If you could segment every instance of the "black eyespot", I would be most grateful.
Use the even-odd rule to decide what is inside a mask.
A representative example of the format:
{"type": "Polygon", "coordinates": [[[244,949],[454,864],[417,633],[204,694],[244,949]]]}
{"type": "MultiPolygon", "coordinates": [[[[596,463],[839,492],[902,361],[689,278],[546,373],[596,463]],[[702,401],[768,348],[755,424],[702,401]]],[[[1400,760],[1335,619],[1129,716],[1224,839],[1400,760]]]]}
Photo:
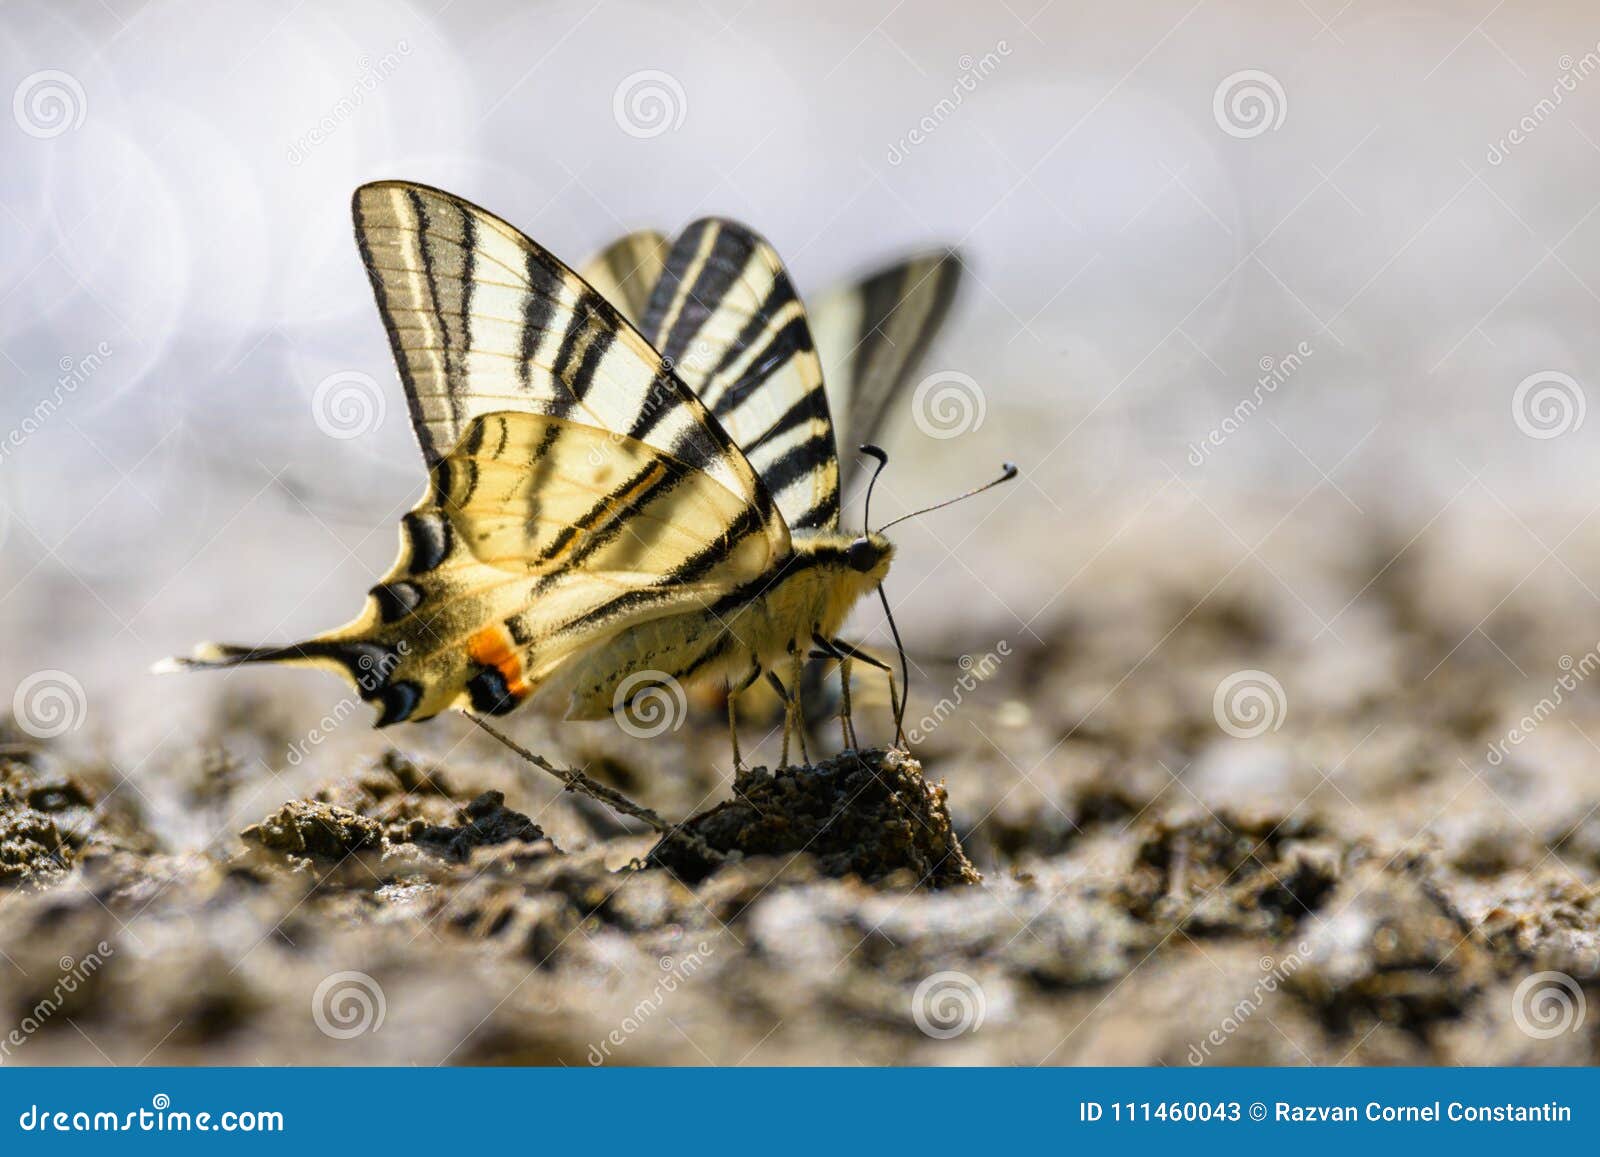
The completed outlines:
{"type": "Polygon", "coordinates": [[[879,560],[879,552],[867,537],[859,537],[852,542],[847,551],[847,562],[852,569],[864,573],[870,572],[879,560]]]}

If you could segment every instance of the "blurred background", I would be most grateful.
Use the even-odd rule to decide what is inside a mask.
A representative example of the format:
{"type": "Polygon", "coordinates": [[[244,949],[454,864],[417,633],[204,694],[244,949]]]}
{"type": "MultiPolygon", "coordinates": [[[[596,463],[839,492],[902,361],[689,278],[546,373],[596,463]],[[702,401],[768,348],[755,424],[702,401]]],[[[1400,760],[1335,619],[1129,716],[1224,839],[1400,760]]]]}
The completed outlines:
{"type": "MultiPolygon", "coordinates": [[[[1205,668],[1204,692],[1230,671],[1257,666],[1231,636],[1199,657],[1175,648],[1191,615],[1243,613],[1288,656],[1274,671],[1294,721],[1471,662],[1491,665],[1511,687],[1508,723],[1600,635],[1595,593],[1600,418],[1584,418],[1600,336],[1600,24],[1584,4],[1156,1],[1107,9],[1060,0],[959,3],[503,3],[11,2],[0,22],[0,76],[11,95],[0,187],[0,682],[40,732],[114,761],[181,846],[185,809],[163,796],[162,772],[228,702],[271,713],[289,736],[312,729],[339,693],[326,677],[274,671],[182,680],[147,675],[149,662],[208,638],[287,641],[346,620],[394,555],[394,523],[423,479],[391,359],[350,234],[348,196],[361,181],[400,176],[441,186],[490,208],[575,264],[625,230],[731,214],[766,233],[811,296],[917,247],[955,243],[968,259],[964,293],[922,372],[935,382],[891,421],[885,512],[942,496],[1015,459],[1024,478],[1008,490],[904,527],[892,593],[916,649],[950,653],[1066,646],[1076,629],[1127,633],[1114,664],[1071,687],[1037,736],[1025,701],[981,738],[1023,769],[1171,665],[1205,668]],[[1403,573],[1436,623],[1395,661],[1396,623],[1370,600],[1403,573]]],[[[1593,760],[1583,736],[1564,726],[1539,733],[1569,765],[1593,760]]],[[[442,751],[461,737],[457,720],[391,738],[442,751]]],[[[355,725],[313,753],[315,763],[369,737],[355,725]]],[[[924,678],[913,717],[947,688],[924,678]]],[[[857,635],[885,643],[877,617],[864,614],[857,635]]],[[[283,748],[262,747],[262,762],[286,771],[283,748]]]]}

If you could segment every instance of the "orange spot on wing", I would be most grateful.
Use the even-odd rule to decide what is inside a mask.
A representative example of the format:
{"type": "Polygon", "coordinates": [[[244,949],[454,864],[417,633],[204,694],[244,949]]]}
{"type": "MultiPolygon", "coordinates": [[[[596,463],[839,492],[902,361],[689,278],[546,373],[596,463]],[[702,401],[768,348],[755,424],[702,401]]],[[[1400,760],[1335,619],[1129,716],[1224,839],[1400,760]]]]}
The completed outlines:
{"type": "Polygon", "coordinates": [[[496,669],[504,679],[509,692],[520,699],[528,694],[529,689],[523,681],[521,663],[509,639],[499,626],[490,626],[475,633],[468,641],[469,654],[472,660],[484,666],[496,669]]]}

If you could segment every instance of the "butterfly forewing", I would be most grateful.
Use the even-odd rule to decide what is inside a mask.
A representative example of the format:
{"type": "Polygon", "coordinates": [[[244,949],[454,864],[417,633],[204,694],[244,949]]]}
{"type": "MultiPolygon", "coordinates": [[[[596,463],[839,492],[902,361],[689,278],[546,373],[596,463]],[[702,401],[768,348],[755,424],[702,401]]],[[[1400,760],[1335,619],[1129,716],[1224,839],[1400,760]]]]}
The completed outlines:
{"type": "Polygon", "coordinates": [[[740,497],[763,507],[770,501],[734,444],[654,350],[611,305],[558,260],[500,219],[446,193],[409,183],[385,182],[359,188],[354,199],[356,230],[408,397],[419,443],[430,465],[449,453],[476,415],[507,410],[546,414],[633,437],[709,473],[740,497]]]}
{"type": "Polygon", "coordinates": [[[803,307],[777,254],[764,240],[743,226],[726,220],[706,219],[690,225],[674,243],[644,315],[642,330],[742,448],[793,530],[835,528],[839,512],[838,459],[822,374],[803,307]]]}

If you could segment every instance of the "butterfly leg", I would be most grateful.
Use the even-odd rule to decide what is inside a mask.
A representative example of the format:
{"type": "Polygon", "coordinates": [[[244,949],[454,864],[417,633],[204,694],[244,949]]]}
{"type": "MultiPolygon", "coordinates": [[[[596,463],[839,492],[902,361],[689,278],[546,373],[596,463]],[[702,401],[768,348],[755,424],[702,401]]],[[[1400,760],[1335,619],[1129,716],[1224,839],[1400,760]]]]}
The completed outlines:
{"type": "Polygon", "coordinates": [[[736,775],[745,769],[739,742],[737,728],[736,700],[738,693],[730,681],[725,684],[729,733],[736,775]]]}
{"type": "Polygon", "coordinates": [[[837,658],[857,659],[877,669],[890,673],[893,669],[881,660],[849,643],[837,639],[825,640],[818,636],[815,641],[820,645],[825,644],[829,654],[837,658]]]}
{"type": "Polygon", "coordinates": [[[904,733],[900,730],[899,723],[902,714],[895,677],[891,667],[875,657],[851,644],[838,639],[824,640],[819,636],[815,640],[819,646],[825,647],[830,653],[844,660],[859,660],[886,673],[888,677],[891,705],[897,721],[897,745],[903,749],[906,747],[904,733]]]}
{"type": "Polygon", "coordinates": [[[832,641],[824,638],[818,633],[813,633],[813,641],[817,648],[809,657],[831,659],[838,663],[841,685],[841,700],[840,719],[843,743],[846,750],[858,750],[858,741],[853,724],[850,685],[850,672],[851,656],[832,641]]]}
{"type": "Polygon", "coordinates": [[[802,698],[800,693],[802,682],[804,656],[796,646],[790,645],[791,673],[792,705],[796,733],[800,749],[801,758],[806,765],[810,766],[802,698]]]}
{"type": "Polygon", "coordinates": [[[779,769],[786,769],[789,765],[788,759],[791,730],[794,716],[792,703],[788,692],[781,680],[775,673],[768,671],[766,676],[770,684],[785,704],[784,724],[779,769]]]}
{"type": "Polygon", "coordinates": [[[896,745],[900,750],[910,752],[903,728],[903,702],[898,696],[894,672],[890,669],[887,674],[891,703],[896,718],[896,745]]]}
{"type": "Polygon", "coordinates": [[[840,719],[844,745],[847,750],[857,750],[857,743],[851,711],[850,684],[851,673],[850,668],[851,660],[847,657],[839,659],[838,666],[841,688],[841,702],[840,719]]]}

